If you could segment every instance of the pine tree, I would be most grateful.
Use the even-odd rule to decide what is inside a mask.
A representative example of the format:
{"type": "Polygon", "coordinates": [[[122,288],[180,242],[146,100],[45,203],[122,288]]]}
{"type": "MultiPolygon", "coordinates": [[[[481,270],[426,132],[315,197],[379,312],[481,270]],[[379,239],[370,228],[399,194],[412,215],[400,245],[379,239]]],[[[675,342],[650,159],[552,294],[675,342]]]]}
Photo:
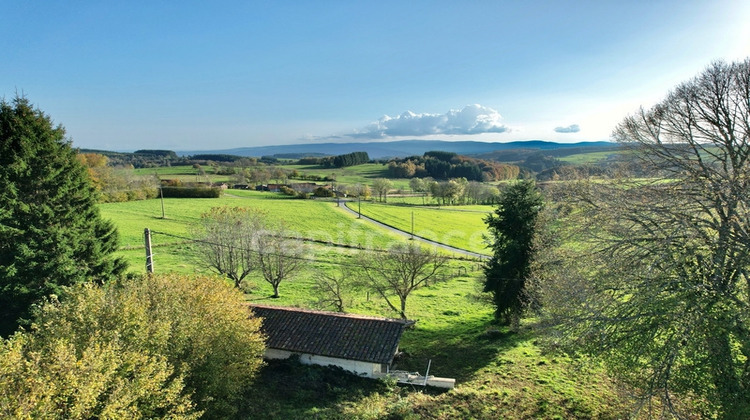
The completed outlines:
{"type": "Polygon", "coordinates": [[[485,220],[488,226],[491,236],[493,255],[484,268],[486,279],[484,292],[491,292],[496,306],[496,317],[504,323],[516,327],[521,314],[528,303],[526,284],[533,255],[533,240],[536,229],[537,217],[543,205],[543,199],[533,180],[526,180],[510,185],[501,195],[498,206],[485,220]]]}
{"type": "Polygon", "coordinates": [[[90,280],[102,282],[121,273],[125,268],[125,261],[111,255],[117,246],[117,232],[112,223],[101,218],[96,202],[95,190],[84,166],[80,163],[61,126],[54,127],[51,119],[41,111],[33,108],[27,99],[17,97],[12,102],[0,101],[0,212],[0,335],[6,336],[11,333],[30,316],[31,307],[45,296],[61,293],[61,287],[90,280]]]}

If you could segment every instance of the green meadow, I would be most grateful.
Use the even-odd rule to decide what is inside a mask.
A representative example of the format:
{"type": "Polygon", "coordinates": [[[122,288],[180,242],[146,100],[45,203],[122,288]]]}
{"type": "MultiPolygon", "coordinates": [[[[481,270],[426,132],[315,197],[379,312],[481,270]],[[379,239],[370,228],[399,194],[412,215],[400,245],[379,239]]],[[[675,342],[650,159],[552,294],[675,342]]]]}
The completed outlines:
{"type": "MultiPolygon", "coordinates": [[[[600,367],[555,353],[547,353],[539,344],[534,319],[525,320],[519,333],[512,333],[495,323],[489,297],[481,291],[483,273],[480,262],[457,259],[449,261],[447,280],[413,292],[407,303],[407,315],[417,323],[403,334],[400,346],[403,355],[395,362],[394,369],[425,373],[429,362],[431,375],[456,378],[456,389],[449,391],[396,386],[392,383],[362,379],[329,368],[299,365],[287,362],[269,362],[262,370],[256,384],[247,391],[246,403],[241,408],[243,418],[332,419],[368,419],[539,418],[543,419],[586,418],[615,419],[627,415],[626,403],[600,367]]],[[[160,199],[100,205],[102,213],[117,225],[121,238],[120,254],[130,262],[130,271],[145,273],[144,228],[151,229],[156,272],[209,273],[195,258],[191,232],[203,212],[215,206],[238,206],[262,209],[273,219],[282,220],[301,237],[307,239],[307,263],[301,272],[281,284],[279,298],[273,300],[271,287],[258,276],[251,276],[245,288],[249,302],[318,309],[331,309],[320,306],[313,288],[315,273],[356,267],[358,247],[384,249],[394,242],[408,240],[345,212],[333,201],[289,199],[280,194],[230,190],[225,196],[215,199],[164,199],[164,219],[160,199]]],[[[362,214],[410,232],[411,212],[415,213],[415,231],[450,245],[486,253],[481,242],[483,220],[491,206],[436,208],[362,202],[362,214]]],[[[377,295],[360,290],[349,292],[345,309],[349,312],[392,317],[397,317],[377,295]]],[[[357,202],[348,205],[356,210],[357,202]]]]}
{"type": "Polygon", "coordinates": [[[380,222],[406,232],[437,242],[458,248],[489,255],[484,237],[486,233],[486,225],[484,220],[492,210],[492,206],[453,206],[433,207],[411,206],[366,202],[351,201],[346,204],[351,209],[380,222]]]}
{"type": "MultiPolygon", "coordinates": [[[[317,165],[300,165],[280,163],[278,166],[288,171],[296,170],[302,176],[332,177],[339,184],[371,184],[373,179],[388,177],[387,165],[379,163],[371,163],[342,168],[327,168],[317,165]]],[[[135,169],[134,173],[139,176],[157,176],[162,179],[172,179],[184,182],[204,182],[209,181],[213,183],[230,182],[231,176],[214,174],[211,167],[203,166],[204,174],[190,165],[177,165],[168,167],[146,168],[135,169]]],[[[391,179],[394,189],[409,190],[409,179],[391,179]]],[[[305,182],[300,179],[294,179],[287,182],[305,182]]],[[[325,182],[317,182],[322,184],[325,182]]]]}
{"type": "Polygon", "coordinates": [[[223,197],[215,199],[188,199],[168,198],[163,200],[164,218],[162,218],[162,202],[160,199],[100,204],[101,213],[116,224],[120,233],[121,253],[137,271],[145,270],[144,228],[152,230],[152,245],[158,266],[165,271],[200,272],[200,267],[196,267],[191,248],[191,230],[198,226],[202,214],[216,206],[231,206],[255,208],[265,211],[271,221],[282,221],[295,236],[320,243],[346,245],[351,247],[385,249],[395,241],[403,240],[400,236],[378,228],[362,220],[358,220],[339,208],[335,202],[318,200],[303,200],[291,199],[277,193],[236,190],[229,190],[223,197]]]}
{"type": "Polygon", "coordinates": [[[182,182],[208,182],[215,183],[228,182],[231,176],[213,174],[211,167],[204,167],[204,173],[201,174],[199,170],[190,165],[177,165],[175,166],[168,166],[152,168],[139,168],[134,170],[134,174],[138,176],[156,176],[162,179],[167,179],[178,180],[182,182]]]}
{"type": "Polygon", "coordinates": [[[605,161],[613,156],[620,155],[623,153],[620,151],[605,151],[603,152],[591,152],[571,155],[560,157],[559,160],[570,164],[577,165],[596,164],[605,161]]]}

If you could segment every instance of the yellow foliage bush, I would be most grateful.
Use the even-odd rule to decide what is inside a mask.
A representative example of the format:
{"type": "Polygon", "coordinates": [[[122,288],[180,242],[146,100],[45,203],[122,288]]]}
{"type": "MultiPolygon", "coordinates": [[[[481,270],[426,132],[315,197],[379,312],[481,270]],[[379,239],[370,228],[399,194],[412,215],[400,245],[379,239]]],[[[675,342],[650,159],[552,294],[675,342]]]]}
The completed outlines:
{"type": "Polygon", "coordinates": [[[236,400],[246,388],[261,365],[264,346],[259,320],[250,316],[241,293],[218,278],[163,275],[123,280],[100,287],[90,283],[70,288],[60,302],[53,297],[38,310],[31,331],[18,333],[0,345],[0,417],[23,418],[198,418],[222,418],[233,414],[236,400]]]}

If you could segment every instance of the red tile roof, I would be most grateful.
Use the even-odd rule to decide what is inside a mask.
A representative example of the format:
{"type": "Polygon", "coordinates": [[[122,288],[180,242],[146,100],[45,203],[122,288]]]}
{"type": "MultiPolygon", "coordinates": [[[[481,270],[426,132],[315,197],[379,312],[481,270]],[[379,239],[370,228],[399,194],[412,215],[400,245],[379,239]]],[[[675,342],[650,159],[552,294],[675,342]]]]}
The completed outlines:
{"type": "Polygon", "coordinates": [[[299,353],[303,353],[376,363],[390,363],[398,347],[399,341],[407,322],[402,320],[371,317],[348,314],[259,305],[250,305],[256,316],[263,318],[263,332],[267,335],[267,347],[299,353]]]}

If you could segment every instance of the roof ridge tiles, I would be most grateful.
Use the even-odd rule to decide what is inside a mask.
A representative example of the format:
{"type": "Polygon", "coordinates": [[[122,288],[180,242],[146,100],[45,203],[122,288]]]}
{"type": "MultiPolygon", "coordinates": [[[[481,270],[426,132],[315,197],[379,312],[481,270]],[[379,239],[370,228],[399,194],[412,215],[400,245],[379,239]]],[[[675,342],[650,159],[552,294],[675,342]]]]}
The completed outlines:
{"type": "Polygon", "coordinates": [[[314,314],[319,314],[329,316],[367,320],[382,321],[395,322],[403,324],[411,324],[416,321],[395,318],[381,317],[369,315],[350,313],[328,311],[308,309],[304,308],[269,305],[249,303],[248,306],[251,308],[264,308],[294,312],[298,312],[314,314]]]}

